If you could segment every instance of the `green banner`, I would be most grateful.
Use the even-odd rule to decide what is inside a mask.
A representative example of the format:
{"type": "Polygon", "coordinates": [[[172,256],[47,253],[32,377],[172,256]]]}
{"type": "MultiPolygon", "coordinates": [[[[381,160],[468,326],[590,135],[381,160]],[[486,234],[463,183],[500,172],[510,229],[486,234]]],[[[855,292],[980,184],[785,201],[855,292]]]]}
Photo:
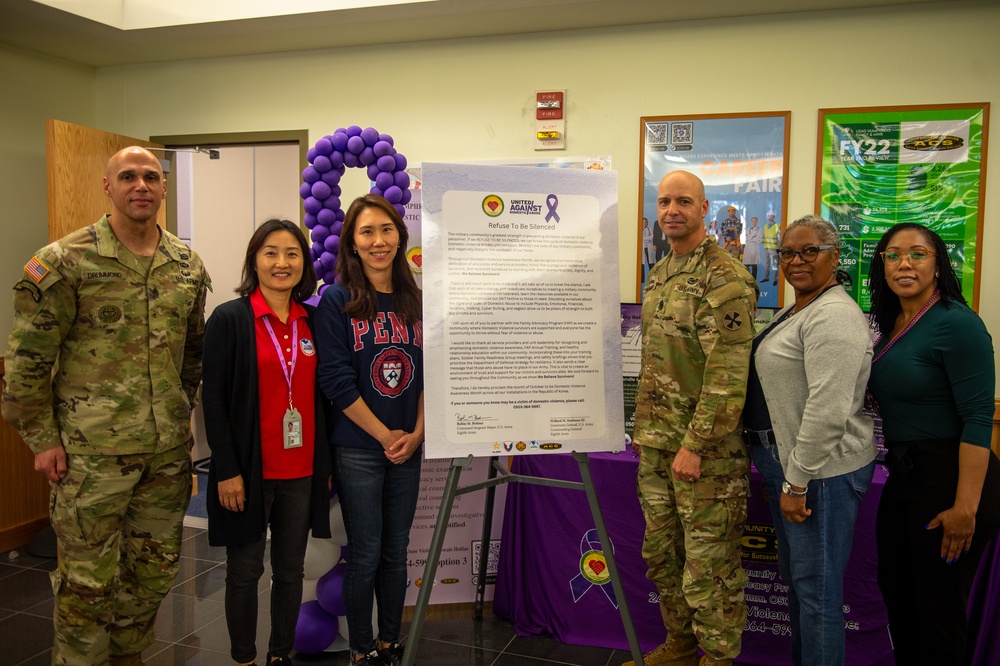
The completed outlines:
{"type": "Polygon", "coordinates": [[[834,224],[841,236],[841,265],[853,277],[852,295],[866,312],[871,307],[867,278],[874,249],[882,235],[897,223],[916,222],[935,230],[944,240],[967,302],[974,303],[978,246],[977,231],[981,214],[980,203],[984,111],[983,107],[827,113],[821,117],[823,140],[821,157],[820,215],[834,224]]]}

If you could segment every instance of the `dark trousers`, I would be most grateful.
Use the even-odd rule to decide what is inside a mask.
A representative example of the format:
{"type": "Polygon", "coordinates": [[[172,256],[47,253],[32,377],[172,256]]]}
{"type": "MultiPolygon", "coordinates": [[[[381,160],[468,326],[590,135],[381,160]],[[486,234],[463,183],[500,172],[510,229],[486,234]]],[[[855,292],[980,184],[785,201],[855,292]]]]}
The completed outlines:
{"type": "Polygon", "coordinates": [[[967,645],[967,605],[972,585],[983,551],[1000,527],[1000,462],[992,453],[976,518],[976,527],[971,549],[950,566],[941,556],[942,529],[927,530],[925,526],[939,513],[953,506],[958,480],[958,442],[946,440],[921,441],[914,442],[888,442],[890,474],[882,493],[877,517],[878,583],[887,607],[896,664],[900,666],[931,664],[963,665],[968,663],[972,647],[967,645]]]}
{"type": "MultiPolygon", "coordinates": [[[[305,553],[309,533],[311,477],[289,480],[263,480],[265,521],[271,526],[271,630],[268,653],[286,658],[291,653],[301,600],[305,553]]],[[[256,631],[258,615],[258,584],[264,570],[263,563],[266,545],[265,534],[261,534],[259,540],[253,544],[227,547],[227,566],[225,603],[226,617],[231,643],[231,658],[238,662],[249,662],[256,658],[256,631]]]]}

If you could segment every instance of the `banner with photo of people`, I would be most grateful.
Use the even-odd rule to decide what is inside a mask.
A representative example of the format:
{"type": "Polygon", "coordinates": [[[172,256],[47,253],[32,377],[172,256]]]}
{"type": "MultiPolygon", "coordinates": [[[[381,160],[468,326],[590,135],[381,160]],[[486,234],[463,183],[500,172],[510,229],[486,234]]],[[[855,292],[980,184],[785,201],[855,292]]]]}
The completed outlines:
{"type": "Polygon", "coordinates": [[[978,305],[979,261],[978,242],[983,224],[984,174],[989,103],[936,106],[882,107],[820,110],[819,123],[817,213],[836,225],[841,236],[841,263],[854,280],[852,294],[865,311],[871,306],[867,280],[871,260],[879,240],[895,223],[918,222],[936,231],[944,241],[966,299],[975,309],[978,305]]]}
{"type": "Polygon", "coordinates": [[[657,188],[660,180],[671,171],[684,170],[693,173],[704,182],[710,209],[705,219],[707,232],[743,263],[758,282],[760,289],[759,308],[778,308],[780,303],[779,291],[782,287],[776,253],[780,239],[780,231],[785,222],[790,111],[764,113],[641,117],[641,165],[639,239],[636,302],[640,300],[645,277],[652,265],[667,253],[670,245],[657,224],[657,188]]]}

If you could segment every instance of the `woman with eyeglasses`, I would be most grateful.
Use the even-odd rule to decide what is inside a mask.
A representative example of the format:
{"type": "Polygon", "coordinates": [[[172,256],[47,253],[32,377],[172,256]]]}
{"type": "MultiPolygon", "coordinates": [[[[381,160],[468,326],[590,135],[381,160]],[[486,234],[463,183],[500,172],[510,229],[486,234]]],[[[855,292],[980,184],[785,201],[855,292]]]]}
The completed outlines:
{"type": "Polygon", "coordinates": [[[897,664],[969,664],[966,611],[971,586],[984,549],[1000,526],[1000,463],[990,451],[995,383],[994,354],[991,338],[979,316],[968,308],[941,237],[920,224],[905,223],[892,227],[878,243],[868,276],[872,299],[870,320],[878,335],[869,386],[882,415],[890,473],[882,494],[877,518],[878,580],[886,605],[897,664]]]}
{"type": "Polygon", "coordinates": [[[781,310],[754,341],[744,412],[744,437],[757,470],[762,474],[777,537],[779,574],[790,587],[788,604],[792,633],[792,664],[810,666],[843,665],[845,657],[843,578],[851,551],[858,507],[873,478],[876,451],[870,418],[862,412],[872,353],[869,329],[863,312],[840,284],[848,275],[839,269],[839,238],[832,224],[814,215],[794,221],[785,232],[777,253],[782,273],[794,290],[794,304],[781,310]]]}

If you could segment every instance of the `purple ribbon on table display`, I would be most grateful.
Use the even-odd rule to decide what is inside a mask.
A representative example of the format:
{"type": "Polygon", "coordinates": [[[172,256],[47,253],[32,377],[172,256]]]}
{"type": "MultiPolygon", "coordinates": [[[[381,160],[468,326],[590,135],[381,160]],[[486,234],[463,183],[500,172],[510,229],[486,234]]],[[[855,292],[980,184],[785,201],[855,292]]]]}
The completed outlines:
{"type": "MultiPolygon", "coordinates": [[[[580,573],[569,581],[573,597],[574,603],[578,602],[586,592],[596,585],[600,587],[614,608],[618,607],[606,561],[597,530],[591,528],[584,535],[580,543],[581,556],[580,563],[580,573]]],[[[612,543],[612,551],[614,547],[612,543]]]]}

